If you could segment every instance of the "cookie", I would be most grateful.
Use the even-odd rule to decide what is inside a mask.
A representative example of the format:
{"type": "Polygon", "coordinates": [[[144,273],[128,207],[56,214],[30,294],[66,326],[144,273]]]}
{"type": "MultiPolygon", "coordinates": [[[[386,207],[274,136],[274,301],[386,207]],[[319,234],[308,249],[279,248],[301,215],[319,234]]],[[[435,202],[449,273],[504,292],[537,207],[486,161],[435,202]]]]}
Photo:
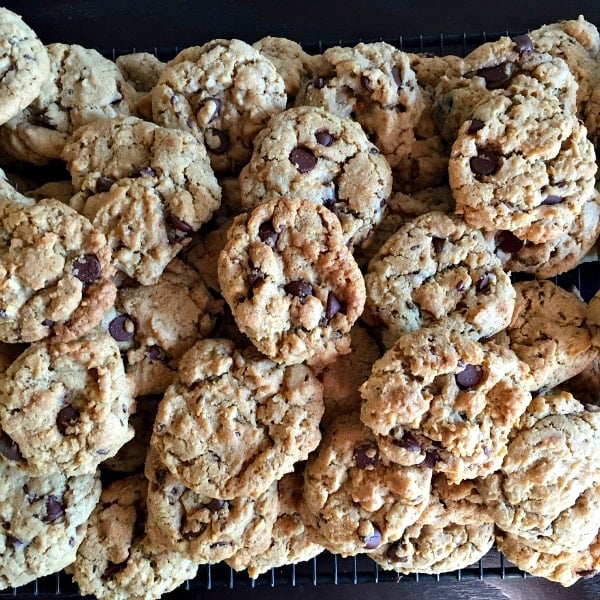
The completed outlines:
{"type": "Polygon", "coordinates": [[[382,545],[399,538],[406,529],[415,522],[426,507],[429,499],[431,476],[431,468],[418,466],[404,467],[393,464],[379,453],[374,434],[360,422],[358,412],[338,417],[326,432],[319,448],[307,461],[304,476],[304,496],[309,525],[315,529],[318,535],[316,539],[329,550],[345,556],[374,551],[382,545]]]}
{"type": "Polygon", "coordinates": [[[386,160],[369,140],[360,126],[349,119],[337,117],[318,107],[304,106],[287,110],[273,117],[265,128],[256,136],[252,156],[249,162],[242,170],[239,178],[242,204],[245,210],[251,210],[262,203],[289,197],[323,205],[337,215],[342,226],[344,242],[350,246],[359,245],[382,218],[385,204],[391,192],[392,184],[391,170],[386,160]]]}
{"type": "Polygon", "coordinates": [[[2,65],[0,70],[2,81],[0,88],[0,124],[4,124],[16,115],[33,101],[38,95],[50,73],[50,63],[46,49],[34,31],[23,21],[22,17],[3,7],[0,11],[0,54],[2,65]]]}
{"type": "Polygon", "coordinates": [[[563,289],[550,281],[527,281],[515,283],[516,299],[515,307],[511,321],[507,328],[494,337],[496,343],[508,346],[525,363],[529,366],[529,375],[527,381],[523,383],[531,390],[554,387],[585,369],[597,357],[597,349],[592,346],[592,333],[586,324],[587,305],[576,295],[563,289]]]}
{"type": "Polygon", "coordinates": [[[86,521],[97,503],[101,489],[98,474],[93,472],[76,476],[68,476],[62,473],[48,474],[32,477],[19,468],[0,459],[0,546],[2,550],[2,561],[0,565],[0,589],[21,586],[40,577],[59,571],[75,560],[76,551],[84,536],[86,521]]]}
{"type": "Polygon", "coordinates": [[[31,205],[23,205],[7,201],[0,202],[0,227],[3,233],[0,245],[0,340],[7,342],[31,342],[50,336],[67,341],[83,335],[95,326],[115,300],[116,288],[110,279],[114,272],[111,260],[111,251],[105,236],[84,217],[59,201],[50,199],[31,205]]]}
{"type": "Polygon", "coordinates": [[[152,93],[153,118],[155,122],[166,127],[181,129],[192,134],[199,140],[204,140],[213,168],[217,173],[238,172],[250,157],[252,142],[259,130],[265,126],[271,115],[285,110],[287,99],[283,80],[271,62],[255,48],[237,39],[215,39],[201,46],[190,47],[184,50],[168,63],[152,93]]]}
{"type": "Polygon", "coordinates": [[[467,331],[475,338],[488,336],[501,330],[509,323],[514,305],[514,291],[509,277],[502,268],[499,259],[491,253],[482,234],[459,217],[431,211],[402,226],[385,243],[371,260],[365,278],[367,294],[365,317],[370,324],[380,326],[384,347],[389,348],[402,333],[442,323],[449,327],[467,331]]]}
{"type": "Polygon", "coordinates": [[[359,390],[360,386],[369,376],[373,363],[379,358],[381,353],[375,339],[369,334],[369,330],[358,322],[353,327],[350,333],[351,339],[351,349],[350,353],[339,356],[334,362],[326,366],[318,376],[323,386],[323,396],[325,412],[321,420],[321,426],[326,428],[339,415],[360,411],[361,401],[359,390]]]}
{"type": "Polygon", "coordinates": [[[28,196],[38,201],[43,199],[50,198],[58,200],[66,204],[70,204],[72,196],[76,193],[70,181],[66,180],[62,181],[54,181],[45,183],[27,192],[27,196],[28,196]]]}
{"type": "Polygon", "coordinates": [[[228,565],[237,570],[246,569],[250,578],[255,579],[261,574],[275,568],[290,564],[295,564],[306,561],[320,554],[325,548],[311,539],[310,528],[302,521],[303,487],[304,480],[302,470],[285,474],[277,484],[278,494],[278,515],[272,530],[269,547],[261,552],[255,552],[240,556],[240,553],[226,561],[228,565]]]}
{"type": "Polygon", "coordinates": [[[401,465],[423,464],[445,474],[452,483],[492,473],[501,465],[510,431],[526,408],[531,398],[521,382],[529,370],[509,349],[489,342],[479,343],[460,332],[440,326],[403,334],[387,352],[374,364],[370,377],[360,388],[362,398],[361,419],[377,436],[377,442],[382,455],[401,465]]]}
{"type": "Polygon", "coordinates": [[[535,397],[513,432],[500,470],[488,476],[477,484],[490,513],[499,528],[508,533],[520,536],[531,548],[544,552],[578,551],[587,547],[598,534],[597,516],[600,505],[598,463],[596,449],[600,432],[600,413],[597,408],[585,407],[566,391],[535,397]]]}
{"type": "Polygon", "coordinates": [[[382,568],[406,574],[411,573],[422,573],[437,574],[462,569],[479,561],[491,548],[495,539],[495,527],[473,482],[465,481],[458,484],[451,484],[440,474],[433,478],[429,504],[417,521],[406,529],[401,538],[377,550],[371,557],[382,568]]]}
{"type": "Polygon", "coordinates": [[[371,140],[379,149],[393,168],[399,159],[408,153],[414,140],[414,127],[418,121],[423,108],[423,101],[415,74],[410,65],[409,56],[386,42],[360,43],[353,47],[336,46],[325,50],[316,63],[315,76],[299,99],[299,104],[318,106],[342,118],[352,117],[359,122],[371,140]]]}
{"type": "Polygon", "coordinates": [[[363,310],[365,294],[362,274],[344,242],[339,221],[330,210],[310,202],[285,197],[258,206],[251,214],[238,216],[229,230],[227,243],[219,258],[218,274],[221,290],[241,331],[249,337],[259,350],[277,362],[298,363],[307,360],[314,364],[324,365],[349,349],[349,330],[363,310]]]}
{"type": "Polygon", "coordinates": [[[70,203],[91,220],[97,228],[105,233],[113,252],[113,262],[118,269],[144,285],[155,283],[166,266],[190,240],[193,233],[210,218],[220,204],[220,187],[211,169],[204,146],[188,133],[160,127],[133,117],[96,122],[78,129],[65,147],[62,155],[72,176],[72,181],[77,192],[70,203]]]}
{"type": "Polygon", "coordinates": [[[61,157],[62,148],[73,131],[83,125],[97,119],[109,120],[119,115],[131,115],[135,108],[135,89],[126,82],[115,64],[95,50],[76,45],[53,43],[46,47],[50,62],[49,76],[33,101],[0,129],[0,148],[14,159],[41,165],[61,157]]]}
{"type": "Polygon", "coordinates": [[[154,449],[150,448],[146,463],[145,473],[149,480],[148,495],[148,521],[147,532],[150,540],[159,545],[164,545],[196,562],[215,564],[220,561],[234,556],[259,555],[268,548],[279,507],[277,484],[273,483],[258,497],[237,497],[226,500],[197,493],[185,486],[163,465],[154,449]]]}
{"type": "Polygon", "coordinates": [[[240,496],[259,496],[276,480],[293,469],[294,463],[305,459],[320,441],[319,422],[323,413],[322,387],[309,368],[303,365],[286,366],[278,365],[251,348],[238,351],[230,340],[210,339],[197,342],[180,360],[178,380],[168,388],[158,410],[151,442],[165,466],[185,484],[196,492],[212,498],[231,499],[240,496]]]}
{"type": "Polygon", "coordinates": [[[148,482],[141,473],[116,481],[103,490],[98,504],[88,521],[84,539],[78,549],[76,560],[65,569],[78,585],[81,594],[93,594],[97,599],[124,598],[152,600],[160,598],[163,594],[175,589],[187,579],[193,579],[197,571],[197,564],[178,553],[151,543],[145,531],[147,517],[146,502],[148,482]]]}
{"type": "Polygon", "coordinates": [[[4,459],[33,475],[39,476],[60,472],[69,476],[93,472],[100,462],[113,455],[133,436],[133,429],[127,424],[132,404],[118,347],[107,335],[95,334],[69,342],[46,341],[33,344],[19,356],[5,372],[0,381],[0,424],[3,442],[1,448],[4,459]]]}
{"type": "Polygon", "coordinates": [[[520,239],[535,243],[555,241],[569,231],[583,206],[594,194],[596,167],[594,148],[587,137],[585,128],[574,115],[563,111],[557,102],[546,97],[526,97],[518,94],[511,97],[496,96],[476,108],[470,120],[462,126],[453,145],[449,165],[449,179],[456,201],[457,213],[462,214],[472,227],[488,231],[509,230],[520,239]]]}
{"type": "Polygon", "coordinates": [[[161,74],[166,65],[153,54],[146,52],[136,52],[118,56],[114,62],[126,81],[130,83],[136,91],[146,93],[151,91],[153,87],[157,84],[161,74]]]}
{"type": "Polygon", "coordinates": [[[496,254],[500,259],[505,270],[513,272],[530,273],[539,278],[549,278],[566,272],[574,268],[589,257],[594,257],[597,253],[595,248],[600,230],[600,206],[598,200],[598,194],[594,193],[592,198],[584,203],[580,213],[576,217],[570,229],[555,241],[534,243],[521,239],[509,230],[502,230],[494,233],[492,240],[492,246],[496,254]]]}

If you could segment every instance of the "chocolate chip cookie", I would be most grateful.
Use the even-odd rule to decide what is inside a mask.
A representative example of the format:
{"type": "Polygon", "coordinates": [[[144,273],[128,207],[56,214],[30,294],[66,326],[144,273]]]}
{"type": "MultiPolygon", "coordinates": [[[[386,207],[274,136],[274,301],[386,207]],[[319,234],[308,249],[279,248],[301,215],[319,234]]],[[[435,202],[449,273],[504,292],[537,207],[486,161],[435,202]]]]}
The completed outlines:
{"type": "Polygon", "coordinates": [[[344,242],[350,246],[355,246],[365,239],[382,218],[384,208],[392,187],[392,176],[389,164],[367,137],[360,125],[350,119],[337,117],[318,107],[305,106],[290,109],[273,117],[267,126],[255,137],[252,157],[240,174],[241,203],[247,211],[262,203],[286,197],[314,202],[325,206],[339,218],[342,227],[344,242]]]}
{"type": "Polygon", "coordinates": [[[227,244],[220,255],[218,273],[221,290],[241,331],[249,337],[259,350],[277,362],[290,364],[304,361],[324,365],[349,350],[349,330],[363,310],[365,294],[362,274],[344,242],[339,221],[332,212],[322,206],[303,200],[282,198],[258,206],[251,214],[238,216],[229,230],[227,244]]]}

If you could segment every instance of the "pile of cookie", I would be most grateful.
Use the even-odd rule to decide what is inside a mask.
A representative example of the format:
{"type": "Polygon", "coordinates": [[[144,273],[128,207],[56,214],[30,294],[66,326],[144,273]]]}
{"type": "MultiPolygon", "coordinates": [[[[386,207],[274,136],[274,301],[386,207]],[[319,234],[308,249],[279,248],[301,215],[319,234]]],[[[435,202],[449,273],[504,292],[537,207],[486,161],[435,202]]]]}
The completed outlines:
{"type": "Polygon", "coordinates": [[[383,42],[331,48],[312,56],[291,40],[269,37],[254,43],[220,39],[183,50],[166,64],[146,52],[120,56],[114,62],[87,48],[56,43],[45,46],[17,15],[0,8],[0,167],[0,539],[0,588],[13,587],[65,568],[83,593],[102,598],[156,598],[195,576],[199,564],[224,562],[254,578],[274,567],[306,560],[325,550],[345,556],[365,553],[386,570],[440,574],[474,564],[496,543],[508,559],[528,572],[569,585],[600,570],[600,461],[595,450],[600,442],[600,293],[587,304],[575,289],[564,290],[549,279],[596,257],[600,215],[595,145],[600,137],[600,35],[583,17],[481,45],[465,57],[411,54],[383,42]]]}

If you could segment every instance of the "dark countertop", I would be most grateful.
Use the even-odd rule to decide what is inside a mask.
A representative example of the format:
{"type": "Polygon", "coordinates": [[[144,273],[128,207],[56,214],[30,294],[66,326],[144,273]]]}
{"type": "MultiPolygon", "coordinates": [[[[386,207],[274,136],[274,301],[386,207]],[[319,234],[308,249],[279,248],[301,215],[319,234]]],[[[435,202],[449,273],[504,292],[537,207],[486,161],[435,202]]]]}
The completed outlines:
{"type": "MultiPolygon", "coordinates": [[[[251,42],[267,34],[288,37],[302,43],[367,41],[382,38],[389,39],[469,33],[519,32],[564,18],[575,18],[580,14],[600,26],[600,1],[592,0],[537,2],[526,3],[515,0],[496,2],[431,0],[427,1],[384,0],[331,2],[311,0],[278,2],[274,0],[228,0],[209,2],[186,0],[135,1],[117,0],[5,0],[2,5],[21,14],[46,43],[59,41],[103,49],[139,50],[180,48],[203,43],[214,37],[236,37],[251,42]]],[[[311,600],[327,596],[328,600],[355,599],[371,596],[378,599],[449,600],[460,598],[466,600],[598,600],[600,596],[600,576],[580,582],[568,590],[535,577],[503,579],[497,577],[466,581],[404,581],[373,584],[312,585],[205,591],[194,591],[185,597],[198,599],[212,598],[272,600],[284,597],[288,600],[311,600]]],[[[16,595],[21,598],[33,598],[35,594],[25,591],[16,595]]],[[[174,592],[167,597],[182,598],[181,592],[174,592]]],[[[34,597],[58,597],[53,594],[41,594],[34,597]]],[[[0,596],[11,593],[6,589],[0,596]]]]}

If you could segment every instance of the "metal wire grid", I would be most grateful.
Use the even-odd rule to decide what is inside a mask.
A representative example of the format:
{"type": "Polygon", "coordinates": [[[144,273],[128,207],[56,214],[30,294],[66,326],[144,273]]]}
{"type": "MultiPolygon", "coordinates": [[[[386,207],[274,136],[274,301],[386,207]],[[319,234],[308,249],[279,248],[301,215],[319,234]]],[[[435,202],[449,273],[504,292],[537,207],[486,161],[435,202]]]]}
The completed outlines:
{"type": "MultiPolygon", "coordinates": [[[[483,558],[469,567],[437,575],[425,575],[417,573],[402,576],[392,571],[384,571],[366,555],[344,558],[325,552],[307,562],[272,569],[252,581],[245,572],[238,573],[223,563],[212,565],[200,565],[197,576],[164,598],[181,598],[202,591],[234,590],[238,589],[293,588],[299,586],[378,584],[378,583],[411,581],[434,584],[440,581],[465,581],[488,578],[528,578],[527,574],[516,567],[494,548],[483,558]]],[[[452,54],[464,56],[478,45],[512,33],[505,31],[488,33],[484,31],[477,34],[468,34],[409,37],[384,40],[405,51],[427,53],[439,55],[452,54]]],[[[60,572],[34,581],[24,586],[0,591],[0,597],[38,598],[42,599],[59,596],[63,598],[80,598],[77,586],[66,573],[60,572]]],[[[588,262],[565,274],[554,278],[554,282],[567,289],[577,288],[585,300],[589,300],[600,287],[600,262],[588,262]]],[[[131,52],[144,51],[153,53],[162,60],[169,60],[179,51],[178,47],[165,49],[156,47],[139,49],[133,48],[102,51],[104,55],[114,60],[119,55],[131,52]]],[[[319,53],[335,45],[353,45],[359,42],[382,41],[378,40],[350,40],[320,41],[316,43],[302,43],[307,52],[319,53]]],[[[527,276],[518,279],[531,278],[527,276]]]]}

